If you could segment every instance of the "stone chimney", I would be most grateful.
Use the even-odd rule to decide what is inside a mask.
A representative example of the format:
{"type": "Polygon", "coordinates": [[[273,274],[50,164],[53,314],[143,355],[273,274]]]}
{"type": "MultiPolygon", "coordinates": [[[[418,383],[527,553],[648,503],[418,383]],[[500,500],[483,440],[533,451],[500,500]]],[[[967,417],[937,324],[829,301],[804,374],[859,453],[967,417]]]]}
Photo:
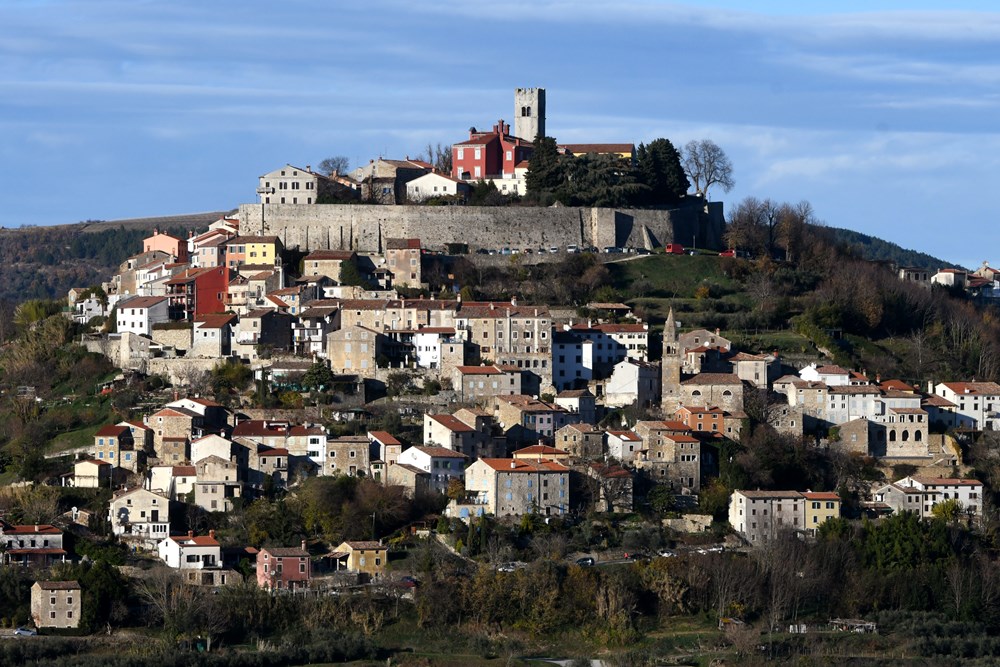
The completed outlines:
{"type": "Polygon", "coordinates": [[[187,535],[189,539],[193,539],[194,535],[194,532],[191,530],[189,530],[187,535]]]}
{"type": "Polygon", "coordinates": [[[510,464],[510,468],[513,469],[517,468],[516,467],[516,460],[514,459],[512,459],[510,464]]]}
{"type": "Polygon", "coordinates": [[[215,531],[214,529],[210,529],[208,535],[209,533],[209,537],[213,539],[215,538],[215,531]]]}
{"type": "Polygon", "coordinates": [[[301,542],[301,550],[303,551],[307,551],[306,546],[306,542],[307,541],[303,540],[301,542]]]}

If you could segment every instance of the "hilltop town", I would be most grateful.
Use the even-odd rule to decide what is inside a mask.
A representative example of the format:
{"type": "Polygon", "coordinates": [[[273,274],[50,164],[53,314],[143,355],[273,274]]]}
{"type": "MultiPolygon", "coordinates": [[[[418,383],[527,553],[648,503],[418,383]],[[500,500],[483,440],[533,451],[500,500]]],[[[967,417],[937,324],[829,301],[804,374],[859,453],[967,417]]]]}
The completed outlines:
{"type": "MultiPolygon", "coordinates": [[[[19,427],[4,438],[24,444],[47,415],[81,412],[5,461],[7,491],[0,509],[0,553],[12,583],[1,616],[8,625],[54,634],[140,628],[171,644],[209,652],[286,635],[310,640],[268,648],[285,661],[393,659],[398,648],[386,627],[458,632],[483,661],[549,648],[575,659],[645,641],[649,656],[678,649],[647,638],[679,618],[710,618],[696,628],[708,652],[733,661],[752,657],[765,640],[774,660],[804,652],[802,642],[876,631],[884,611],[944,606],[948,592],[957,597],[955,618],[997,613],[995,566],[985,547],[996,526],[991,462],[1000,424],[1000,388],[986,328],[951,326],[952,319],[991,309],[1000,289],[1000,271],[870,266],[821,243],[822,234],[803,210],[783,207],[780,235],[745,218],[750,202],[735,208],[725,228],[721,204],[702,191],[649,206],[581,200],[577,206],[475,206],[467,200],[485,187],[490,197],[522,197],[536,184],[545,112],[544,89],[517,89],[514,129],[501,120],[436,157],[375,160],[344,175],[285,165],[258,177],[255,201],[183,237],[156,228],[102,284],[71,289],[59,313],[38,301],[17,311],[24,338],[7,346],[7,395],[19,427]],[[895,336],[894,307],[943,323],[889,362],[863,346],[863,335],[895,336]],[[656,301],[654,280],[705,272],[688,292],[656,301]],[[546,642],[578,621],[586,627],[584,647],[546,642]],[[910,603],[898,589],[909,576],[926,588],[928,601],[910,603]],[[965,357],[929,361],[932,338],[965,357]],[[929,351],[912,367],[903,359],[919,345],[929,351]],[[906,369],[906,377],[884,375],[877,368],[906,369]],[[625,275],[615,292],[609,275],[625,275]]],[[[646,149],[628,144],[552,144],[561,159],[634,165],[646,149]]],[[[118,641],[137,657],[151,657],[134,638],[114,634],[94,651],[106,657],[118,641]]]]}

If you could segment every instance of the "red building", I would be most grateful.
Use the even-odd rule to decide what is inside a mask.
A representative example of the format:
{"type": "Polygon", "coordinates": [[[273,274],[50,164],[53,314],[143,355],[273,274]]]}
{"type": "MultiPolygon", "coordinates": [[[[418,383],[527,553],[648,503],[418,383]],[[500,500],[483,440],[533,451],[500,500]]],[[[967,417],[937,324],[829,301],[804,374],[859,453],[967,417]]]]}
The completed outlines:
{"type": "Polygon", "coordinates": [[[197,317],[204,315],[225,312],[226,308],[225,300],[228,292],[229,271],[226,266],[189,269],[174,277],[166,283],[168,291],[168,315],[171,320],[183,320],[192,321],[197,317]]]}
{"type": "Polygon", "coordinates": [[[311,577],[311,567],[309,555],[304,540],[299,548],[261,548],[257,556],[256,567],[256,576],[258,585],[262,588],[284,590],[291,590],[307,587],[311,577]]]}
{"type": "Polygon", "coordinates": [[[500,119],[489,132],[480,132],[472,127],[469,140],[453,144],[453,177],[462,180],[475,180],[491,178],[513,177],[517,164],[529,159],[533,150],[533,138],[519,138],[510,134],[510,125],[500,119]]]}

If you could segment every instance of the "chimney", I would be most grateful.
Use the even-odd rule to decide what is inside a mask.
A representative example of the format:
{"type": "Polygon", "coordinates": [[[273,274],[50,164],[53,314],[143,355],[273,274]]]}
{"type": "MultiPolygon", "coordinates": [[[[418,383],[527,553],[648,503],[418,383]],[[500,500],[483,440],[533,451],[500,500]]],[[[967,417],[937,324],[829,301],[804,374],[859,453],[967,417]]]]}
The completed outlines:
{"type": "Polygon", "coordinates": [[[720,328],[717,327],[715,331],[715,333],[718,337],[719,336],[721,332],[720,328]]]}
{"type": "Polygon", "coordinates": [[[209,532],[209,537],[213,539],[215,538],[215,531],[214,529],[210,529],[209,532]]]}
{"type": "Polygon", "coordinates": [[[301,550],[303,551],[307,551],[306,546],[306,542],[307,541],[303,540],[301,542],[301,550]]]}
{"type": "Polygon", "coordinates": [[[192,539],[194,536],[194,532],[191,530],[189,530],[187,535],[189,539],[192,539]]]}
{"type": "Polygon", "coordinates": [[[312,174],[311,165],[306,165],[305,171],[312,174]]]}
{"type": "Polygon", "coordinates": [[[517,305],[517,297],[515,294],[511,299],[511,305],[516,307],[517,305]]]}
{"type": "Polygon", "coordinates": [[[39,524],[35,524],[34,527],[34,532],[36,532],[36,533],[40,532],[40,528],[39,524]]]}
{"type": "Polygon", "coordinates": [[[515,459],[511,459],[510,467],[511,469],[515,469],[516,467],[516,461],[515,459]]]}

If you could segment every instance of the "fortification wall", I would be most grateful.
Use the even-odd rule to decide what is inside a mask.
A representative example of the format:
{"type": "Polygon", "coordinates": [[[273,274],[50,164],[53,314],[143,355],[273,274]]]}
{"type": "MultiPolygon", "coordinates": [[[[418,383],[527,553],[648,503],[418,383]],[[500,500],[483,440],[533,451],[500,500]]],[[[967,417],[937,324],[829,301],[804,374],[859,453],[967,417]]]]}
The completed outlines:
{"type": "Polygon", "coordinates": [[[420,238],[426,247],[439,249],[452,242],[468,243],[471,249],[485,248],[565,246],[571,244],[588,246],[657,247],[676,241],[688,245],[697,237],[699,246],[715,246],[722,231],[713,230],[715,216],[705,214],[702,205],[695,205],[669,210],[642,210],[566,207],[539,208],[523,207],[422,206],[245,204],[239,208],[243,234],[273,234],[279,236],[286,247],[304,250],[333,249],[382,252],[386,238],[420,238]]]}

